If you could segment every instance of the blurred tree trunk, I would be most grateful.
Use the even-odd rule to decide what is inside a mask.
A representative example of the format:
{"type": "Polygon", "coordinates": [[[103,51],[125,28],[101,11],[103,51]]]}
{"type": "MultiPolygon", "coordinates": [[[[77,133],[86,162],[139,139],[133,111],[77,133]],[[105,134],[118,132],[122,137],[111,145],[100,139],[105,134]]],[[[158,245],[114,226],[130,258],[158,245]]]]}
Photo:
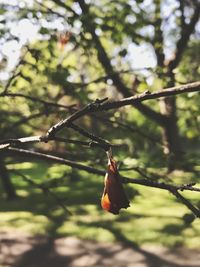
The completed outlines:
{"type": "MultiPolygon", "coordinates": [[[[163,128],[163,142],[165,146],[164,153],[167,155],[168,171],[172,171],[175,169],[185,169],[187,164],[184,160],[184,156],[183,158],[184,153],[181,142],[181,138],[179,133],[178,122],[176,111],[177,110],[176,105],[176,97],[167,97],[160,101],[160,109],[161,113],[165,116],[166,119],[163,128]]],[[[167,75],[166,79],[169,79],[166,87],[171,87],[175,86],[175,83],[174,74],[171,70],[167,75]]]]}
{"type": "Polygon", "coordinates": [[[163,142],[165,146],[164,151],[167,157],[168,169],[168,171],[173,171],[174,169],[185,168],[184,166],[185,166],[183,158],[183,151],[181,143],[181,140],[177,123],[176,108],[176,101],[175,97],[168,97],[170,98],[165,98],[161,103],[161,111],[163,115],[165,115],[166,119],[163,126],[163,142]]]}
{"type": "MultiPolygon", "coordinates": [[[[195,26],[198,21],[199,14],[200,10],[200,5],[198,5],[192,17],[190,22],[186,27],[185,21],[182,21],[181,30],[181,36],[177,43],[175,54],[169,62],[165,62],[163,33],[162,24],[163,19],[161,12],[161,0],[154,0],[155,7],[155,33],[154,42],[155,52],[157,59],[157,63],[160,70],[160,78],[165,84],[166,88],[175,86],[175,81],[174,70],[178,65],[181,59],[184,50],[186,49],[190,36],[194,30],[195,26]]],[[[176,106],[176,97],[168,97],[160,100],[160,111],[164,118],[162,127],[163,131],[163,142],[165,146],[164,151],[167,157],[168,171],[172,171],[175,169],[188,169],[188,165],[183,156],[184,154],[182,147],[177,121],[176,106]]],[[[182,11],[183,19],[185,19],[183,11],[183,4],[180,0],[180,10],[182,11]]]]}
{"type": "Polygon", "coordinates": [[[15,191],[15,189],[12,183],[10,178],[9,173],[6,167],[3,159],[1,157],[0,159],[0,178],[2,182],[3,187],[5,191],[7,198],[8,199],[13,199],[17,197],[17,195],[15,191]]]}

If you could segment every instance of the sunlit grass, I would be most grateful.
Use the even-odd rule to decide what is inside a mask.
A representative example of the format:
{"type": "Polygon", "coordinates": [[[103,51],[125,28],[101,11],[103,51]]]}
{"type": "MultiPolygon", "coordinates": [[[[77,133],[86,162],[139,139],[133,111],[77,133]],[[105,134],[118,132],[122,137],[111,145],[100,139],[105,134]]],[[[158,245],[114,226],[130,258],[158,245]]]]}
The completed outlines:
{"type": "Polygon", "coordinates": [[[1,231],[17,231],[25,233],[40,234],[45,234],[45,227],[47,223],[48,225],[48,218],[42,215],[34,215],[33,213],[29,212],[24,212],[21,211],[17,212],[1,212],[0,216],[0,227],[1,231]]]}
{"type": "MultiPolygon", "coordinates": [[[[67,236],[74,235],[83,239],[95,240],[105,242],[120,242],[133,245],[150,244],[164,245],[169,247],[178,246],[196,247],[199,241],[200,228],[200,224],[199,220],[185,220],[186,217],[191,218],[190,211],[182,204],[178,202],[173,195],[166,191],[137,185],[126,185],[126,190],[129,196],[131,203],[131,207],[126,210],[121,211],[120,215],[115,216],[100,209],[100,200],[103,188],[103,177],[88,174],[84,172],[76,172],[74,181],[74,174],[69,167],[61,167],[58,165],[52,165],[48,170],[47,165],[35,164],[23,164],[20,169],[20,164],[9,166],[11,169],[16,168],[38,183],[55,179],[64,178],[64,182],[61,186],[51,189],[62,201],[70,211],[72,215],[65,214],[63,210],[52,196],[29,184],[17,175],[13,174],[12,179],[17,189],[17,192],[20,198],[13,201],[6,201],[2,196],[0,199],[0,227],[1,231],[21,231],[31,234],[44,234],[56,236],[67,236]]],[[[191,199],[194,203],[198,203],[198,193],[184,193],[184,195],[191,199]]],[[[179,175],[174,175],[175,182],[180,179],[179,175]]]]}

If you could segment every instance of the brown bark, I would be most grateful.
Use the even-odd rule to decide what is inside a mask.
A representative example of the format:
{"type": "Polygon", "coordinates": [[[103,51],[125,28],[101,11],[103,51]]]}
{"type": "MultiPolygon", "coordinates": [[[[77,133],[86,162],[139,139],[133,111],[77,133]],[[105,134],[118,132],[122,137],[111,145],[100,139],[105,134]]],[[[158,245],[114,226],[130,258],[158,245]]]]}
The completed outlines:
{"type": "MultiPolygon", "coordinates": [[[[163,99],[160,100],[160,108],[161,114],[162,114],[166,117],[163,127],[163,133],[164,153],[167,158],[167,162],[168,170],[169,172],[174,170],[175,169],[182,168],[183,159],[182,154],[183,156],[183,151],[180,139],[181,140],[177,123],[176,104],[176,100],[175,96],[171,96],[173,97],[167,97],[163,99]]],[[[166,78],[170,79],[167,85],[173,87],[175,83],[175,78],[173,72],[169,72],[167,76],[169,76],[166,78]]],[[[165,79],[166,77],[162,78],[165,79]]]]}
{"type": "Polygon", "coordinates": [[[0,178],[2,182],[3,187],[7,197],[7,199],[13,199],[17,197],[17,194],[16,193],[13,185],[10,178],[9,173],[4,162],[2,158],[0,158],[0,178]]]}
{"type": "MultiPolygon", "coordinates": [[[[95,24],[91,19],[90,24],[88,21],[87,27],[88,33],[89,31],[92,36],[93,42],[94,42],[97,50],[97,54],[99,62],[100,62],[104,69],[106,73],[112,80],[118,91],[119,92],[124,96],[122,97],[128,97],[132,96],[130,88],[126,86],[118,73],[116,73],[112,65],[111,64],[110,59],[105,50],[100,40],[95,31],[95,24]]],[[[139,110],[143,115],[149,118],[159,124],[159,125],[162,124],[162,119],[163,119],[162,115],[152,109],[148,106],[143,104],[144,103],[137,103],[132,105],[139,110]]],[[[89,17],[90,13],[89,6],[82,0],[77,0],[84,14],[88,15],[89,17]]]]}
{"type": "MultiPolygon", "coordinates": [[[[182,13],[182,23],[181,36],[177,43],[176,51],[173,58],[168,62],[164,62],[163,51],[163,47],[164,45],[162,37],[161,24],[161,17],[160,10],[161,0],[155,0],[156,8],[156,16],[157,16],[155,28],[155,42],[159,43],[160,50],[155,50],[159,67],[163,69],[163,66],[167,67],[168,71],[166,75],[163,74],[163,80],[168,80],[167,86],[171,87],[175,86],[175,79],[173,71],[178,65],[184,52],[190,38],[190,36],[194,30],[199,17],[200,9],[200,4],[197,4],[190,22],[191,23],[187,24],[183,23],[183,8],[181,0],[180,3],[180,9],[182,13]]],[[[185,169],[188,168],[187,162],[184,161],[181,140],[177,123],[176,106],[176,97],[168,97],[160,101],[160,108],[161,114],[165,116],[166,120],[164,120],[163,131],[163,141],[165,145],[165,149],[164,152],[167,156],[168,166],[168,170],[171,171],[177,168],[185,169]]]]}
{"type": "Polygon", "coordinates": [[[165,144],[164,153],[166,154],[167,158],[168,171],[171,171],[178,168],[183,168],[184,166],[183,155],[183,151],[181,143],[181,140],[177,124],[176,107],[176,101],[175,97],[168,97],[161,101],[161,112],[165,115],[166,119],[164,124],[163,127],[163,143],[165,144]]]}
{"type": "MultiPolygon", "coordinates": [[[[176,102],[175,98],[170,97],[163,100],[162,102],[163,110],[161,108],[161,113],[155,111],[142,103],[137,103],[133,106],[138,109],[141,113],[154,121],[163,128],[163,137],[167,148],[165,152],[167,153],[168,163],[168,168],[170,171],[176,168],[181,168],[182,159],[182,151],[180,138],[177,124],[176,107],[176,102]]],[[[155,21],[154,26],[155,30],[154,43],[155,51],[157,59],[157,63],[160,70],[166,67],[168,73],[164,75],[164,71],[160,73],[160,78],[163,78],[163,80],[167,80],[171,78],[167,85],[167,86],[174,86],[175,84],[174,76],[173,71],[178,65],[189,40],[190,36],[194,30],[196,24],[198,20],[200,11],[200,5],[197,4],[190,22],[188,25],[182,24],[184,27],[181,32],[182,33],[181,38],[177,41],[177,45],[175,53],[173,58],[169,62],[165,62],[164,51],[163,52],[164,44],[162,29],[161,0],[153,0],[156,7],[155,12],[155,21]]],[[[101,42],[95,32],[95,24],[91,22],[88,26],[88,30],[91,34],[95,43],[97,50],[98,60],[102,65],[105,71],[110,77],[118,90],[125,97],[130,97],[131,95],[129,88],[125,85],[120,77],[114,70],[110,62],[110,60],[101,42]]],[[[84,14],[90,15],[89,6],[83,1],[77,0],[84,14]]],[[[182,5],[180,5],[180,9],[182,9],[182,5]]]]}

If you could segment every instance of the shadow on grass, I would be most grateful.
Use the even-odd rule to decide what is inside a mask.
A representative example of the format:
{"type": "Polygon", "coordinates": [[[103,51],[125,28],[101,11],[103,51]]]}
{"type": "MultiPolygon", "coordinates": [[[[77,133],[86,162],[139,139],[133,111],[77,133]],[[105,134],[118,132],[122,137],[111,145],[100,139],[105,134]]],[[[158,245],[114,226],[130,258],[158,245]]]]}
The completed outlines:
{"type": "MultiPolygon", "coordinates": [[[[129,248],[130,248],[134,251],[144,256],[145,257],[146,265],[144,266],[153,267],[163,267],[161,266],[170,267],[178,267],[182,266],[185,267],[185,265],[174,263],[165,259],[164,259],[153,253],[149,252],[144,249],[141,248],[137,243],[130,240],[123,234],[123,230],[120,230],[112,226],[111,225],[109,221],[103,223],[95,222],[84,224],[86,223],[79,222],[80,224],[88,227],[102,227],[110,232],[115,236],[116,240],[116,241],[121,243],[124,249],[129,248]]],[[[196,266],[197,267],[198,265],[191,265],[191,266],[195,267],[196,266]]],[[[190,265],[186,265],[188,266],[186,267],[190,267],[190,265]]]]}
{"type": "MultiPolygon", "coordinates": [[[[106,247],[100,247],[94,242],[93,252],[97,255],[96,266],[105,266],[103,259],[114,258],[122,250],[130,249],[134,252],[142,256],[147,267],[173,267],[186,266],[168,261],[157,255],[141,248],[138,243],[128,239],[126,231],[123,231],[123,225],[129,222],[134,224],[135,220],[142,218],[149,218],[153,217],[157,220],[164,218],[175,218],[175,215],[159,214],[153,215],[146,213],[146,215],[142,214],[132,214],[127,212],[114,219],[108,220],[104,217],[100,220],[96,221],[96,217],[90,214],[86,207],[90,205],[96,206],[99,201],[103,187],[103,177],[94,177],[90,176],[86,178],[83,174],[82,180],[78,180],[74,183],[68,179],[66,185],[58,188],[52,189],[68,208],[73,208],[78,216],[78,220],[74,219],[79,228],[95,229],[102,228],[114,236],[115,240],[121,244],[121,248],[107,250],[106,247]],[[87,213],[90,217],[88,222],[80,220],[81,216],[87,217],[87,213]],[[117,229],[115,222],[120,225],[117,229]],[[91,218],[94,220],[91,223],[91,218]]],[[[90,255],[86,251],[83,253],[79,251],[74,251],[74,256],[70,255],[61,255],[56,251],[55,241],[58,236],[58,229],[62,227],[64,223],[70,219],[52,197],[44,193],[40,190],[31,188],[29,184],[23,183],[17,185],[18,190],[23,190],[28,194],[27,197],[22,197],[14,201],[1,200],[0,211],[4,212],[9,211],[17,212],[24,211],[29,212],[34,216],[39,215],[43,215],[48,218],[48,222],[45,222],[45,232],[47,236],[42,242],[40,240],[33,245],[32,248],[20,256],[19,261],[13,267],[60,267],[73,266],[72,263],[76,258],[80,258],[86,255],[90,255]]],[[[177,225],[171,222],[165,225],[161,230],[168,235],[180,235],[186,226],[181,221],[177,225]]],[[[128,192],[130,199],[134,199],[137,194],[135,190],[129,187],[128,192]]],[[[16,215],[14,219],[10,219],[9,223],[14,225],[20,223],[20,220],[16,215]]],[[[99,216],[101,213],[100,208],[95,210],[99,216]]],[[[24,221],[29,221],[28,214],[24,221]]],[[[181,219],[177,216],[177,220],[181,219]]]]}
{"type": "Polygon", "coordinates": [[[169,260],[160,253],[159,252],[155,253],[150,252],[142,248],[136,243],[127,239],[123,233],[123,231],[110,226],[110,221],[102,223],[97,222],[87,223],[78,222],[81,224],[88,227],[102,227],[113,234],[115,237],[118,245],[111,245],[101,244],[94,242],[76,240],[76,246],[74,246],[74,240],[67,243],[62,242],[62,253],[59,252],[59,240],[52,238],[36,238],[36,242],[32,247],[32,248],[22,254],[11,267],[54,267],[97,266],[115,266],[119,267],[126,266],[159,267],[198,267],[198,264],[193,264],[177,263],[177,260],[169,260]],[[129,265],[125,264],[129,263],[129,265]]]}
{"type": "Polygon", "coordinates": [[[55,250],[54,244],[54,240],[52,239],[48,239],[40,243],[36,244],[33,248],[21,255],[21,256],[17,262],[12,266],[15,267],[32,267],[30,266],[37,267],[62,267],[66,266],[66,262],[70,264],[70,257],[58,255],[55,250]]]}

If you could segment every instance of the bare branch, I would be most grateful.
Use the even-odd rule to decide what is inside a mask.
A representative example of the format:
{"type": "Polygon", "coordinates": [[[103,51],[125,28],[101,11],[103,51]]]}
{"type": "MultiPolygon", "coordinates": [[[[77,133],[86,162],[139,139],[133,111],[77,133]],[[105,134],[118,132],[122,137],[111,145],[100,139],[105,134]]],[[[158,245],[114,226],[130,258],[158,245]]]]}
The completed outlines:
{"type": "Polygon", "coordinates": [[[159,67],[163,67],[164,63],[164,58],[165,58],[163,49],[164,45],[163,35],[162,28],[162,24],[161,7],[161,0],[156,0],[158,1],[154,1],[155,7],[155,17],[154,28],[155,32],[154,39],[153,38],[155,52],[157,60],[157,63],[159,67]]]}
{"type": "Polygon", "coordinates": [[[122,107],[123,106],[130,105],[134,105],[135,103],[139,103],[146,100],[155,99],[162,97],[172,96],[184,93],[194,92],[196,91],[200,91],[200,82],[194,82],[196,83],[192,83],[180,86],[169,88],[164,89],[156,92],[154,93],[150,93],[149,91],[145,91],[144,93],[130,97],[119,100],[120,101],[105,102],[106,99],[102,99],[105,101],[100,100],[100,104],[98,99],[94,102],[88,105],[82,109],[76,112],[69,117],[61,121],[50,128],[47,134],[47,138],[49,136],[53,136],[59,131],[65,127],[69,127],[72,122],[85,115],[88,114],[95,112],[108,110],[122,107]]]}
{"type": "Polygon", "coordinates": [[[130,125],[127,123],[122,122],[114,119],[110,119],[103,117],[98,116],[94,114],[92,114],[92,118],[93,117],[101,121],[105,122],[109,124],[116,125],[132,132],[144,137],[145,138],[149,139],[153,144],[156,144],[162,147],[166,147],[162,144],[162,142],[157,139],[153,137],[149,134],[145,133],[139,129],[135,126],[130,125]]]}
{"type": "Polygon", "coordinates": [[[176,50],[174,57],[168,62],[167,66],[168,66],[170,71],[171,71],[175,68],[176,68],[180,61],[184,51],[187,45],[191,35],[192,34],[199,19],[200,11],[200,4],[197,0],[196,6],[194,9],[194,13],[191,19],[190,23],[185,25],[184,30],[182,30],[182,34],[180,38],[177,43],[176,50]]]}
{"type": "Polygon", "coordinates": [[[197,218],[200,218],[200,210],[196,208],[193,204],[184,197],[176,190],[171,190],[171,193],[175,195],[177,199],[181,201],[184,205],[188,207],[197,218]]]}
{"type": "Polygon", "coordinates": [[[79,110],[74,113],[69,117],[68,117],[62,121],[59,122],[53,126],[49,129],[47,134],[47,138],[54,136],[55,136],[56,133],[65,127],[70,125],[72,122],[81,117],[87,114],[88,114],[94,110],[98,107],[101,106],[99,105],[108,99],[106,98],[102,100],[98,100],[98,99],[94,102],[84,107],[80,110],[79,110]]]}
{"type": "MultiPolygon", "coordinates": [[[[177,185],[167,184],[163,182],[157,182],[147,179],[135,179],[122,176],[121,175],[122,182],[125,183],[131,183],[150,187],[155,188],[166,190],[170,192],[175,195],[178,200],[182,200],[180,201],[189,208],[193,212],[196,217],[200,217],[200,210],[199,210],[193,206],[190,202],[181,195],[178,191],[193,191],[200,192],[200,188],[198,188],[194,187],[194,184],[182,185],[177,185]]],[[[41,159],[53,162],[57,162],[80,170],[83,170],[89,173],[101,175],[102,177],[105,175],[105,171],[101,170],[91,167],[86,166],[82,164],[78,163],[68,160],[54,156],[32,151],[10,147],[8,150],[9,151],[13,152],[18,153],[25,156],[30,156],[32,160],[33,159],[41,159]]]]}
{"type": "Polygon", "coordinates": [[[195,184],[183,185],[177,185],[167,184],[163,182],[159,182],[147,179],[138,179],[130,178],[122,176],[122,181],[125,183],[132,183],[141,185],[146,186],[157,188],[169,191],[172,190],[176,190],[185,191],[183,190],[189,191],[193,191],[200,192],[200,188],[194,187],[192,186],[195,184]]]}
{"type": "Polygon", "coordinates": [[[69,166],[80,170],[84,170],[88,172],[89,173],[104,175],[105,173],[104,171],[98,170],[94,168],[87,166],[84,165],[80,163],[76,163],[76,162],[65,159],[51,155],[46,154],[33,151],[26,150],[24,149],[9,147],[8,150],[24,156],[28,156],[32,158],[39,159],[43,159],[51,162],[55,162],[69,166]]]}
{"type": "Polygon", "coordinates": [[[41,136],[33,136],[29,137],[25,137],[17,139],[8,139],[0,141],[0,145],[3,144],[7,144],[14,145],[24,143],[36,142],[40,142],[41,140],[41,136]]]}
{"type": "Polygon", "coordinates": [[[56,135],[53,140],[53,141],[57,141],[61,142],[74,144],[79,145],[81,145],[89,147],[95,147],[95,146],[99,147],[100,145],[96,142],[92,141],[94,142],[89,141],[91,142],[81,141],[82,140],[69,139],[60,137],[56,137],[56,135]]]}
{"type": "Polygon", "coordinates": [[[15,78],[21,75],[21,72],[19,71],[15,71],[17,72],[13,72],[13,73],[9,79],[8,80],[4,88],[3,94],[5,94],[8,90],[10,86],[15,78]]]}
{"type": "Polygon", "coordinates": [[[88,132],[84,129],[76,125],[72,124],[71,123],[69,127],[78,132],[82,135],[88,137],[92,140],[98,142],[98,145],[104,149],[106,151],[108,151],[111,146],[112,146],[109,142],[104,139],[102,139],[102,138],[88,132]]]}
{"type": "Polygon", "coordinates": [[[157,99],[163,97],[167,97],[176,95],[184,93],[195,92],[200,92],[200,82],[193,82],[195,83],[184,84],[186,85],[177,86],[160,90],[154,93],[150,93],[149,91],[145,91],[144,93],[127,98],[117,101],[109,102],[103,104],[99,107],[98,111],[107,110],[115,108],[119,108],[123,106],[130,105],[132,105],[138,102],[141,102],[147,100],[153,99],[157,99]]]}
{"type": "MultiPolygon", "coordinates": [[[[93,19],[89,17],[87,25],[85,25],[86,28],[91,35],[96,48],[98,59],[104,69],[106,73],[113,82],[113,83],[117,89],[123,96],[124,97],[129,97],[132,95],[129,88],[125,85],[119,74],[115,71],[111,63],[111,61],[100,39],[96,33],[95,24],[92,20],[93,19]]],[[[142,103],[134,103],[135,108],[137,108],[140,112],[159,124],[162,124],[163,119],[163,115],[158,112],[155,111],[142,103]]],[[[83,0],[77,0],[82,10],[83,14],[84,14],[91,17],[90,15],[89,5],[83,0]]]]}
{"type": "Polygon", "coordinates": [[[181,21],[181,27],[182,35],[184,30],[184,29],[186,25],[185,18],[184,10],[185,6],[185,4],[183,0],[179,0],[179,9],[181,13],[181,19],[180,17],[181,21]]]}
{"type": "MultiPolygon", "coordinates": [[[[105,140],[101,138],[89,133],[83,129],[73,124],[74,121],[88,114],[96,112],[119,108],[128,105],[132,105],[136,103],[139,103],[143,101],[153,99],[157,99],[161,97],[171,96],[181,94],[183,93],[196,92],[200,91],[200,82],[191,83],[175,87],[163,89],[154,93],[150,93],[149,91],[145,91],[144,93],[127,98],[122,99],[118,101],[112,101],[108,102],[106,98],[99,100],[99,99],[77,111],[70,116],[63,120],[57,123],[49,129],[46,135],[40,137],[38,140],[36,136],[37,141],[47,142],[55,139],[55,135],[61,130],[66,127],[72,128],[80,133],[85,136],[90,138],[92,140],[97,142],[100,147],[106,149],[112,145],[105,140]]],[[[0,148],[1,149],[8,147],[10,144],[23,143],[18,139],[14,139],[11,143],[8,138],[8,140],[2,140],[0,148]]],[[[29,142],[29,138],[31,141],[33,137],[29,137],[28,136],[27,142],[29,142]]]]}
{"type": "Polygon", "coordinates": [[[17,174],[17,175],[22,177],[23,179],[23,180],[27,181],[27,182],[35,187],[40,189],[44,193],[46,193],[53,197],[58,204],[58,205],[62,207],[62,208],[66,214],[72,215],[72,213],[67,209],[62,200],[63,199],[61,199],[45,185],[40,183],[40,184],[37,183],[25,175],[18,171],[14,170],[12,170],[12,172],[17,174]]]}
{"type": "Polygon", "coordinates": [[[155,182],[151,180],[145,179],[135,179],[124,177],[122,177],[124,183],[131,183],[138,184],[151,187],[157,188],[169,191],[188,208],[190,209],[197,218],[200,218],[200,210],[195,207],[191,202],[184,197],[178,192],[179,190],[181,191],[185,190],[192,191],[200,192],[200,188],[193,187],[193,184],[185,185],[174,185],[168,184],[161,182],[155,182]]]}
{"type": "Polygon", "coordinates": [[[34,102],[38,102],[46,106],[52,106],[58,108],[71,109],[75,107],[75,104],[69,105],[69,106],[56,103],[48,101],[43,100],[39,98],[27,95],[26,95],[19,93],[2,93],[1,92],[0,97],[11,97],[15,98],[17,97],[26,99],[30,100],[34,102]]]}
{"type": "MultiPolygon", "coordinates": [[[[80,163],[78,163],[58,157],[46,154],[28,150],[10,147],[9,149],[8,147],[8,151],[15,152],[18,154],[28,156],[32,159],[41,159],[46,160],[51,162],[55,162],[69,166],[73,168],[74,168],[85,171],[89,173],[100,175],[105,175],[106,172],[104,170],[100,170],[95,168],[86,166],[80,163]]],[[[189,191],[193,191],[200,192],[200,188],[198,188],[194,187],[195,183],[183,185],[177,185],[167,184],[163,182],[160,182],[152,181],[152,179],[138,179],[130,178],[123,176],[121,176],[123,182],[126,183],[132,183],[147,186],[166,190],[170,191],[171,190],[176,190],[185,191],[183,190],[189,191]]]]}

